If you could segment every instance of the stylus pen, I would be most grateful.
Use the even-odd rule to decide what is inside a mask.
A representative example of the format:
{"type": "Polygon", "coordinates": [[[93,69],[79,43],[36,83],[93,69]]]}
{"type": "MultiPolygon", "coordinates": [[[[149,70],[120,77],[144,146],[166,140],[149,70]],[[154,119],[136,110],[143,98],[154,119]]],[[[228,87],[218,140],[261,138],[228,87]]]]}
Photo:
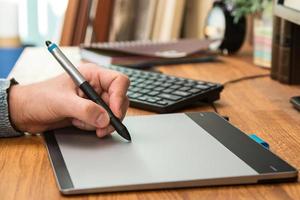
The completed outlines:
{"type": "Polygon", "coordinates": [[[48,51],[51,53],[64,69],[71,77],[75,83],[84,93],[88,98],[96,103],[105,109],[108,114],[110,119],[110,123],[115,129],[118,133],[121,136],[129,141],[131,141],[131,137],[125,125],[116,117],[108,106],[95,91],[92,87],[85,79],[83,76],[77,69],[63,53],[56,44],[49,41],[45,41],[47,48],[48,46],[48,51]]]}

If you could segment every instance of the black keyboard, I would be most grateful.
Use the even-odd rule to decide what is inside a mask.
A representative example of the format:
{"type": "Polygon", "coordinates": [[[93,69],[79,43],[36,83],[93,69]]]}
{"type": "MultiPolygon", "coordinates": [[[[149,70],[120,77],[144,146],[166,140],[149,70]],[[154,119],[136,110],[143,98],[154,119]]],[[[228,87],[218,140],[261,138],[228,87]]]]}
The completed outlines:
{"type": "Polygon", "coordinates": [[[218,100],[220,97],[220,93],[224,87],[220,84],[202,81],[183,78],[176,77],[163,74],[155,72],[133,69],[117,66],[109,66],[110,69],[118,71],[127,75],[131,81],[129,89],[127,94],[129,98],[130,102],[130,106],[142,109],[156,112],[161,113],[165,113],[172,112],[190,105],[194,103],[199,101],[206,102],[212,102],[218,100]]]}

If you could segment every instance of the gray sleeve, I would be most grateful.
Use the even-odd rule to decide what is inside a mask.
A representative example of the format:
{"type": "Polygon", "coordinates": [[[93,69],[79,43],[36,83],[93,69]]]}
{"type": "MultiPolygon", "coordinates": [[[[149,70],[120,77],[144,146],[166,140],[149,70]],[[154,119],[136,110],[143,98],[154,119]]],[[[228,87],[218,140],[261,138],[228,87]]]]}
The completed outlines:
{"type": "Polygon", "coordinates": [[[23,135],[23,133],[19,132],[13,128],[12,124],[11,124],[9,115],[8,94],[8,90],[11,85],[11,81],[3,79],[0,79],[0,137],[10,137],[19,136],[23,135]]]}

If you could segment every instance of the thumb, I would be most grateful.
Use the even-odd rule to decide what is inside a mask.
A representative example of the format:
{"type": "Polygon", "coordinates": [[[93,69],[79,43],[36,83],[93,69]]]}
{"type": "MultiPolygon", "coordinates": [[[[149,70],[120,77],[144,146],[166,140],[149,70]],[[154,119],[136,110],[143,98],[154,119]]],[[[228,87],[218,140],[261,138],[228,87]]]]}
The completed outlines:
{"type": "Polygon", "coordinates": [[[77,96],[73,101],[73,102],[69,104],[70,110],[70,116],[74,118],[82,121],[98,128],[104,128],[108,126],[109,124],[109,117],[107,113],[102,107],[90,100],[82,98],[77,96]]]}

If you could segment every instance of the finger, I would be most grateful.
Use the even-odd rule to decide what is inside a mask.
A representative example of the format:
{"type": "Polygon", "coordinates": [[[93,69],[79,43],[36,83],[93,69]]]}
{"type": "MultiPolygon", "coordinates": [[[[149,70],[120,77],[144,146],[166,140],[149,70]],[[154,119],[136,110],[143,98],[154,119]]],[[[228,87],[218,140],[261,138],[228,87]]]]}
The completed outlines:
{"type": "Polygon", "coordinates": [[[113,81],[112,82],[108,90],[109,96],[109,105],[113,112],[117,117],[121,119],[124,115],[126,112],[127,108],[123,106],[125,105],[124,104],[127,100],[127,95],[126,97],[127,90],[129,86],[129,79],[125,76],[120,75],[113,81]],[[126,108],[125,110],[123,109],[126,108]]]}
{"type": "Polygon", "coordinates": [[[120,119],[123,119],[125,115],[128,108],[129,103],[128,98],[127,96],[117,96],[119,95],[111,94],[109,102],[110,102],[109,106],[114,114],[120,119]]]}
{"type": "Polygon", "coordinates": [[[127,76],[119,72],[115,71],[105,68],[99,66],[95,64],[89,63],[87,63],[82,65],[78,68],[80,72],[84,75],[88,82],[92,85],[100,86],[101,89],[108,91],[108,90],[113,82],[117,81],[117,83],[120,79],[124,79],[124,78],[128,80],[127,76]]]}
{"type": "Polygon", "coordinates": [[[126,95],[127,90],[129,86],[130,82],[127,76],[118,72],[112,70],[104,69],[102,67],[102,69],[98,71],[98,79],[100,82],[101,88],[106,91],[110,94],[113,92],[122,93],[120,94],[126,95]]]}
{"type": "Polygon", "coordinates": [[[129,101],[127,96],[119,97],[114,95],[110,96],[109,96],[107,92],[103,92],[105,93],[102,93],[101,97],[109,106],[113,112],[118,118],[123,119],[129,106],[129,101]]]}
{"type": "Polygon", "coordinates": [[[72,100],[68,102],[67,107],[69,116],[76,119],[80,120],[85,123],[94,126],[98,128],[104,128],[108,126],[110,120],[108,115],[106,111],[100,106],[90,100],[86,99],[77,96],[73,98],[72,99],[72,100]]]}
{"type": "Polygon", "coordinates": [[[96,127],[91,125],[79,120],[75,119],[73,119],[72,122],[72,124],[76,127],[80,129],[92,131],[90,130],[96,130],[96,127]]]}
{"type": "Polygon", "coordinates": [[[109,96],[107,92],[103,92],[101,95],[102,100],[108,105],[109,105],[109,96]]]}
{"type": "Polygon", "coordinates": [[[121,108],[122,113],[120,119],[123,120],[125,116],[129,106],[129,101],[128,97],[126,97],[124,103],[123,101],[123,106],[122,104],[121,108]]]}
{"type": "Polygon", "coordinates": [[[80,68],[80,72],[81,70],[86,76],[87,80],[93,84],[97,84],[95,82],[96,79],[98,81],[98,85],[102,88],[103,91],[101,96],[104,101],[108,103],[109,106],[115,115],[119,118],[123,118],[126,112],[127,108],[126,106],[124,107],[123,105],[127,98],[126,96],[127,90],[129,86],[129,81],[128,77],[118,72],[102,68],[96,65],[90,64],[86,64],[80,68]],[[104,93],[108,93],[109,98],[106,97],[108,96],[104,93]],[[94,77],[96,76],[97,78],[94,77]]]}
{"type": "Polygon", "coordinates": [[[111,126],[109,126],[105,128],[100,128],[96,129],[96,135],[100,138],[104,137],[112,133],[115,129],[110,125],[111,126]]]}

